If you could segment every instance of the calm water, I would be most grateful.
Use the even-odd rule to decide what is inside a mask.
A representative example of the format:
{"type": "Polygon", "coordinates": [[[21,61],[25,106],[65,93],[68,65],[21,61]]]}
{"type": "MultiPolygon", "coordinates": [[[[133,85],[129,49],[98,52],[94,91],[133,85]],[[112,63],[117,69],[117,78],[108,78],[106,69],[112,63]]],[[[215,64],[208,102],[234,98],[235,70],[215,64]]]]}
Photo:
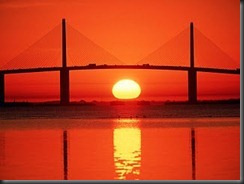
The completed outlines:
{"type": "Polygon", "coordinates": [[[219,107],[215,105],[190,106],[177,105],[164,107],[151,106],[135,107],[85,107],[15,107],[0,109],[0,180],[14,179],[61,180],[65,179],[74,180],[111,180],[115,179],[124,180],[136,179],[143,180],[240,180],[240,129],[239,106],[235,105],[230,105],[219,107]]]}

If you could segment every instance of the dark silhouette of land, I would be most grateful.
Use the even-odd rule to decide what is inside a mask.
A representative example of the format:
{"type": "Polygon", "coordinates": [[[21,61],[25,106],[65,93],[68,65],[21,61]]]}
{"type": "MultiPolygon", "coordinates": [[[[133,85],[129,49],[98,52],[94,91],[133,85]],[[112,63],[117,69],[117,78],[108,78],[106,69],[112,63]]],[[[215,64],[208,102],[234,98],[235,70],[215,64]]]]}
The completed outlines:
{"type": "MultiPolygon", "coordinates": [[[[116,106],[127,105],[136,105],[140,106],[155,105],[172,105],[176,104],[178,105],[183,104],[181,105],[193,104],[186,101],[173,101],[169,100],[163,101],[157,101],[137,100],[131,100],[127,101],[125,100],[105,101],[94,101],[96,100],[90,101],[81,100],[79,101],[72,101],[68,104],[62,105],[65,106],[87,106],[106,105],[116,106]]],[[[4,106],[1,107],[9,107],[34,106],[60,106],[60,102],[58,101],[46,101],[42,102],[5,102],[4,106]]],[[[203,104],[240,104],[240,99],[227,99],[223,100],[200,100],[194,105],[203,104]]]]}

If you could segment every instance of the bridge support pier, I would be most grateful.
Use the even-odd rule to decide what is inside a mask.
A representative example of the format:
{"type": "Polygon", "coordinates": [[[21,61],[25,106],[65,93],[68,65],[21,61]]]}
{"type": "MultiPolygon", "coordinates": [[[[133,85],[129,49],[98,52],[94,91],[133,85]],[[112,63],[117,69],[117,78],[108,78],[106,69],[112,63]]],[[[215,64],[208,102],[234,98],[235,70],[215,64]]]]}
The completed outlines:
{"type": "Polygon", "coordinates": [[[62,19],[62,67],[60,71],[60,104],[63,105],[68,105],[69,103],[69,96],[70,98],[69,89],[69,69],[67,67],[66,47],[66,26],[65,19],[62,19]]]}
{"type": "Polygon", "coordinates": [[[190,24],[190,69],[188,71],[188,102],[192,104],[195,103],[197,103],[197,72],[194,66],[194,27],[192,21],[190,24]]]}
{"type": "Polygon", "coordinates": [[[197,73],[195,69],[194,68],[190,68],[188,72],[188,102],[192,104],[197,103],[197,73]]]}
{"type": "Polygon", "coordinates": [[[63,105],[68,105],[69,103],[69,96],[70,98],[69,89],[69,70],[66,68],[62,68],[60,71],[60,103],[63,105]]]}
{"type": "Polygon", "coordinates": [[[4,77],[4,73],[1,73],[0,71],[0,106],[3,106],[5,102],[5,87],[4,89],[5,86],[4,81],[5,83],[4,77]]]}

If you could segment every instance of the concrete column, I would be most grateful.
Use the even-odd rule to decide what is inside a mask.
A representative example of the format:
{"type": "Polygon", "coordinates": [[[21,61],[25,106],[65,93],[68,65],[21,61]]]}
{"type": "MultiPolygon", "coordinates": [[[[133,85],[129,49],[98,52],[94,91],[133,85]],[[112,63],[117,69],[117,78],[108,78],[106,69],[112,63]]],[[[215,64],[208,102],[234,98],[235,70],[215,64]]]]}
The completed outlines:
{"type": "Polygon", "coordinates": [[[5,83],[4,77],[4,73],[1,73],[0,71],[0,106],[3,106],[5,101],[5,86],[4,81],[5,83]]]}
{"type": "Polygon", "coordinates": [[[67,65],[66,48],[66,30],[65,19],[62,19],[62,69],[60,71],[60,102],[62,105],[66,105],[69,104],[70,93],[69,92],[69,70],[67,69],[67,65]]]}
{"type": "Polygon", "coordinates": [[[197,101],[197,73],[195,69],[193,68],[192,70],[191,68],[188,72],[188,102],[191,103],[196,103],[197,101]]]}
{"type": "Polygon", "coordinates": [[[188,72],[188,102],[191,103],[196,103],[197,101],[197,73],[194,66],[194,29],[192,21],[190,24],[190,68],[188,72]]]}
{"type": "Polygon", "coordinates": [[[60,71],[60,101],[62,105],[66,105],[69,104],[69,99],[70,95],[69,90],[69,70],[66,68],[62,68],[60,71]]]}

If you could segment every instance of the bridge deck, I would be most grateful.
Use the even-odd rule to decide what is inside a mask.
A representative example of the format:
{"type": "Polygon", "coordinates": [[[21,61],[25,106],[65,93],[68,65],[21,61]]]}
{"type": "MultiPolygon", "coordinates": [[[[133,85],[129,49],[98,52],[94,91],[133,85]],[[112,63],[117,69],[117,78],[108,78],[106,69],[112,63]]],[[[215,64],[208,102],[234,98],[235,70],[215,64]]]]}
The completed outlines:
{"type": "MultiPolygon", "coordinates": [[[[89,64],[91,65],[81,66],[68,66],[67,69],[70,70],[88,70],[107,69],[138,69],[157,70],[166,70],[185,71],[189,71],[191,67],[183,66],[164,66],[144,64],[145,65],[109,65],[103,64],[105,65],[101,65],[89,64]]],[[[22,73],[41,72],[55,71],[59,71],[63,68],[61,67],[49,67],[45,68],[37,68],[21,69],[1,70],[0,69],[0,73],[5,74],[15,74],[22,73]]],[[[228,69],[210,68],[196,67],[193,69],[199,72],[205,72],[216,73],[235,74],[240,74],[240,70],[239,68],[235,69],[228,69]]]]}

